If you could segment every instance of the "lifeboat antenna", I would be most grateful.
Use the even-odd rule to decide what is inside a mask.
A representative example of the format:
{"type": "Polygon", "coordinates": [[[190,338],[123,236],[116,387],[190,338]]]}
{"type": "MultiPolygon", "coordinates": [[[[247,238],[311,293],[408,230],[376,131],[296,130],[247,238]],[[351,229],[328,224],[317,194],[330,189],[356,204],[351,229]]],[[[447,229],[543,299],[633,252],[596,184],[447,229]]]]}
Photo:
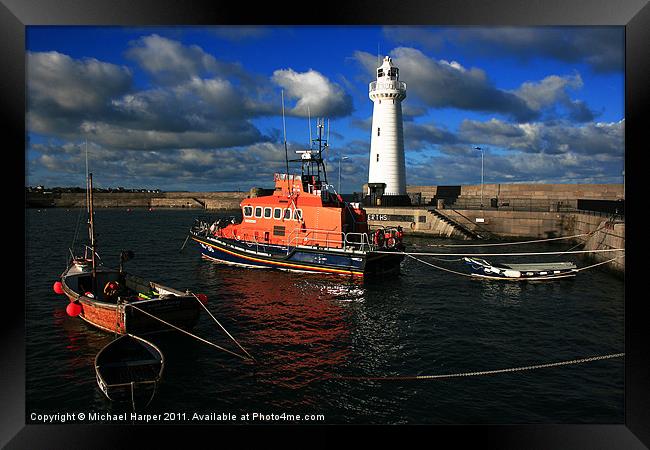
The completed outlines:
{"type": "Polygon", "coordinates": [[[309,148],[311,151],[312,145],[311,121],[310,114],[310,110],[309,105],[307,105],[308,115],[308,119],[309,137],[309,148]]]}
{"type": "Polygon", "coordinates": [[[329,157],[329,145],[330,127],[330,119],[328,118],[327,136],[326,142],[327,154],[328,159],[329,157]]]}
{"type": "Polygon", "coordinates": [[[288,153],[287,145],[286,130],[285,113],[284,100],[283,89],[282,91],[282,116],[283,120],[284,140],[285,155],[286,173],[287,182],[289,186],[289,184],[288,180],[289,176],[288,153]]]}

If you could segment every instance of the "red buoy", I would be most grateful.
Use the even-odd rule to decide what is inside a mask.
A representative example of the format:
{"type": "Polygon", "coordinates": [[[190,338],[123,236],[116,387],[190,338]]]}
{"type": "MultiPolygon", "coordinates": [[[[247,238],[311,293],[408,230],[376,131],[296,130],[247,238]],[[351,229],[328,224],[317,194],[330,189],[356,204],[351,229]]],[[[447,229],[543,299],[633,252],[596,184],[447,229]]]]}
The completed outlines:
{"type": "Polygon", "coordinates": [[[82,307],[79,303],[75,302],[70,302],[66,308],[66,311],[69,316],[74,317],[78,316],[82,311],[82,307]]]}
{"type": "Polygon", "coordinates": [[[60,281],[56,281],[53,286],[53,289],[56,294],[62,294],[64,293],[63,289],[62,284],[60,281]]]}
{"type": "Polygon", "coordinates": [[[203,305],[204,303],[204,305],[208,303],[208,298],[206,294],[196,294],[196,296],[203,305]]]}

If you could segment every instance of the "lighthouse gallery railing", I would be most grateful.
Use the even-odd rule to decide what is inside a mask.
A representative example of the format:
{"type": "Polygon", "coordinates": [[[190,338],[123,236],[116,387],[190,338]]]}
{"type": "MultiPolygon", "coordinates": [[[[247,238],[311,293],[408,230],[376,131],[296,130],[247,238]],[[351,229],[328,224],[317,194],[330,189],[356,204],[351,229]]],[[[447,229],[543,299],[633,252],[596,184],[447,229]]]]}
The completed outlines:
{"type": "Polygon", "coordinates": [[[369,84],[369,91],[371,92],[377,90],[384,90],[382,89],[391,90],[402,90],[406,91],[406,86],[407,88],[406,82],[400,81],[385,81],[377,82],[379,81],[374,81],[369,84]]]}

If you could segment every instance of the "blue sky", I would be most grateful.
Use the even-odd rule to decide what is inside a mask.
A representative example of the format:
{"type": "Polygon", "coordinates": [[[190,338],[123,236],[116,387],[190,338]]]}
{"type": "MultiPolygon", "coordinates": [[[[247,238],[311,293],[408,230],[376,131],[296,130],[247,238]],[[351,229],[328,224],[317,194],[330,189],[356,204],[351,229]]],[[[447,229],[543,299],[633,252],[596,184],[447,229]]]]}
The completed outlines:
{"type": "Polygon", "coordinates": [[[32,27],[27,27],[27,185],[83,186],[84,160],[83,143],[88,139],[90,166],[100,187],[158,188],[164,190],[247,190],[254,186],[271,186],[273,173],[284,166],[281,93],[284,89],[290,152],[308,145],[307,106],[311,112],[313,132],[317,115],[330,119],[329,182],[337,184],[339,154],[350,157],[342,163],[343,192],[359,191],[367,180],[372,104],[367,95],[368,83],[373,81],[378,52],[392,57],[409,89],[403,105],[408,185],[478,184],[480,180],[480,153],[472,149],[477,145],[485,148],[485,182],[622,183],[624,162],[624,31],[622,27],[537,27],[533,28],[324,26],[316,27],[32,27]]]}

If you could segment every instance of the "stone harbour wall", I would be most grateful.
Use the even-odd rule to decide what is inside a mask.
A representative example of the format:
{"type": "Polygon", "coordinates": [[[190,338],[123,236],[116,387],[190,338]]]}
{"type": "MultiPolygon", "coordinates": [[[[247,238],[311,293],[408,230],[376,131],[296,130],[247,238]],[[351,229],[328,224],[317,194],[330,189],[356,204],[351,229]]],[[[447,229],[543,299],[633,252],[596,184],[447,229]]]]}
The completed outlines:
{"type": "MultiPolygon", "coordinates": [[[[239,204],[250,193],[246,192],[180,192],[158,193],[129,193],[116,192],[112,193],[93,193],[93,203],[96,208],[190,208],[222,210],[230,210],[239,209],[239,204]]],[[[78,208],[86,206],[86,193],[60,193],[47,195],[39,194],[33,194],[26,196],[27,207],[53,207],[78,208]]]]}
{"type": "MultiPolygon", "coordinates": [[[[524,184],[482,184],[484,202],[489,203],[490,198],[498,198],[501,203],[516,199],[526,199],[531,201],[540,200],[556,200],[554,201],[585,199],[610,200],[624,199],[624,184],[543,184],[528,183],[524,184]]],[[[437,193],[437,186],[426,186],[414,185],[407,187],[407,193],[412,194],[421,193],[423,202],[428,203],[437,193]]],[[[481,184],[461,186],[459,201],[476,199],[481,197],[481,184]]]]}

